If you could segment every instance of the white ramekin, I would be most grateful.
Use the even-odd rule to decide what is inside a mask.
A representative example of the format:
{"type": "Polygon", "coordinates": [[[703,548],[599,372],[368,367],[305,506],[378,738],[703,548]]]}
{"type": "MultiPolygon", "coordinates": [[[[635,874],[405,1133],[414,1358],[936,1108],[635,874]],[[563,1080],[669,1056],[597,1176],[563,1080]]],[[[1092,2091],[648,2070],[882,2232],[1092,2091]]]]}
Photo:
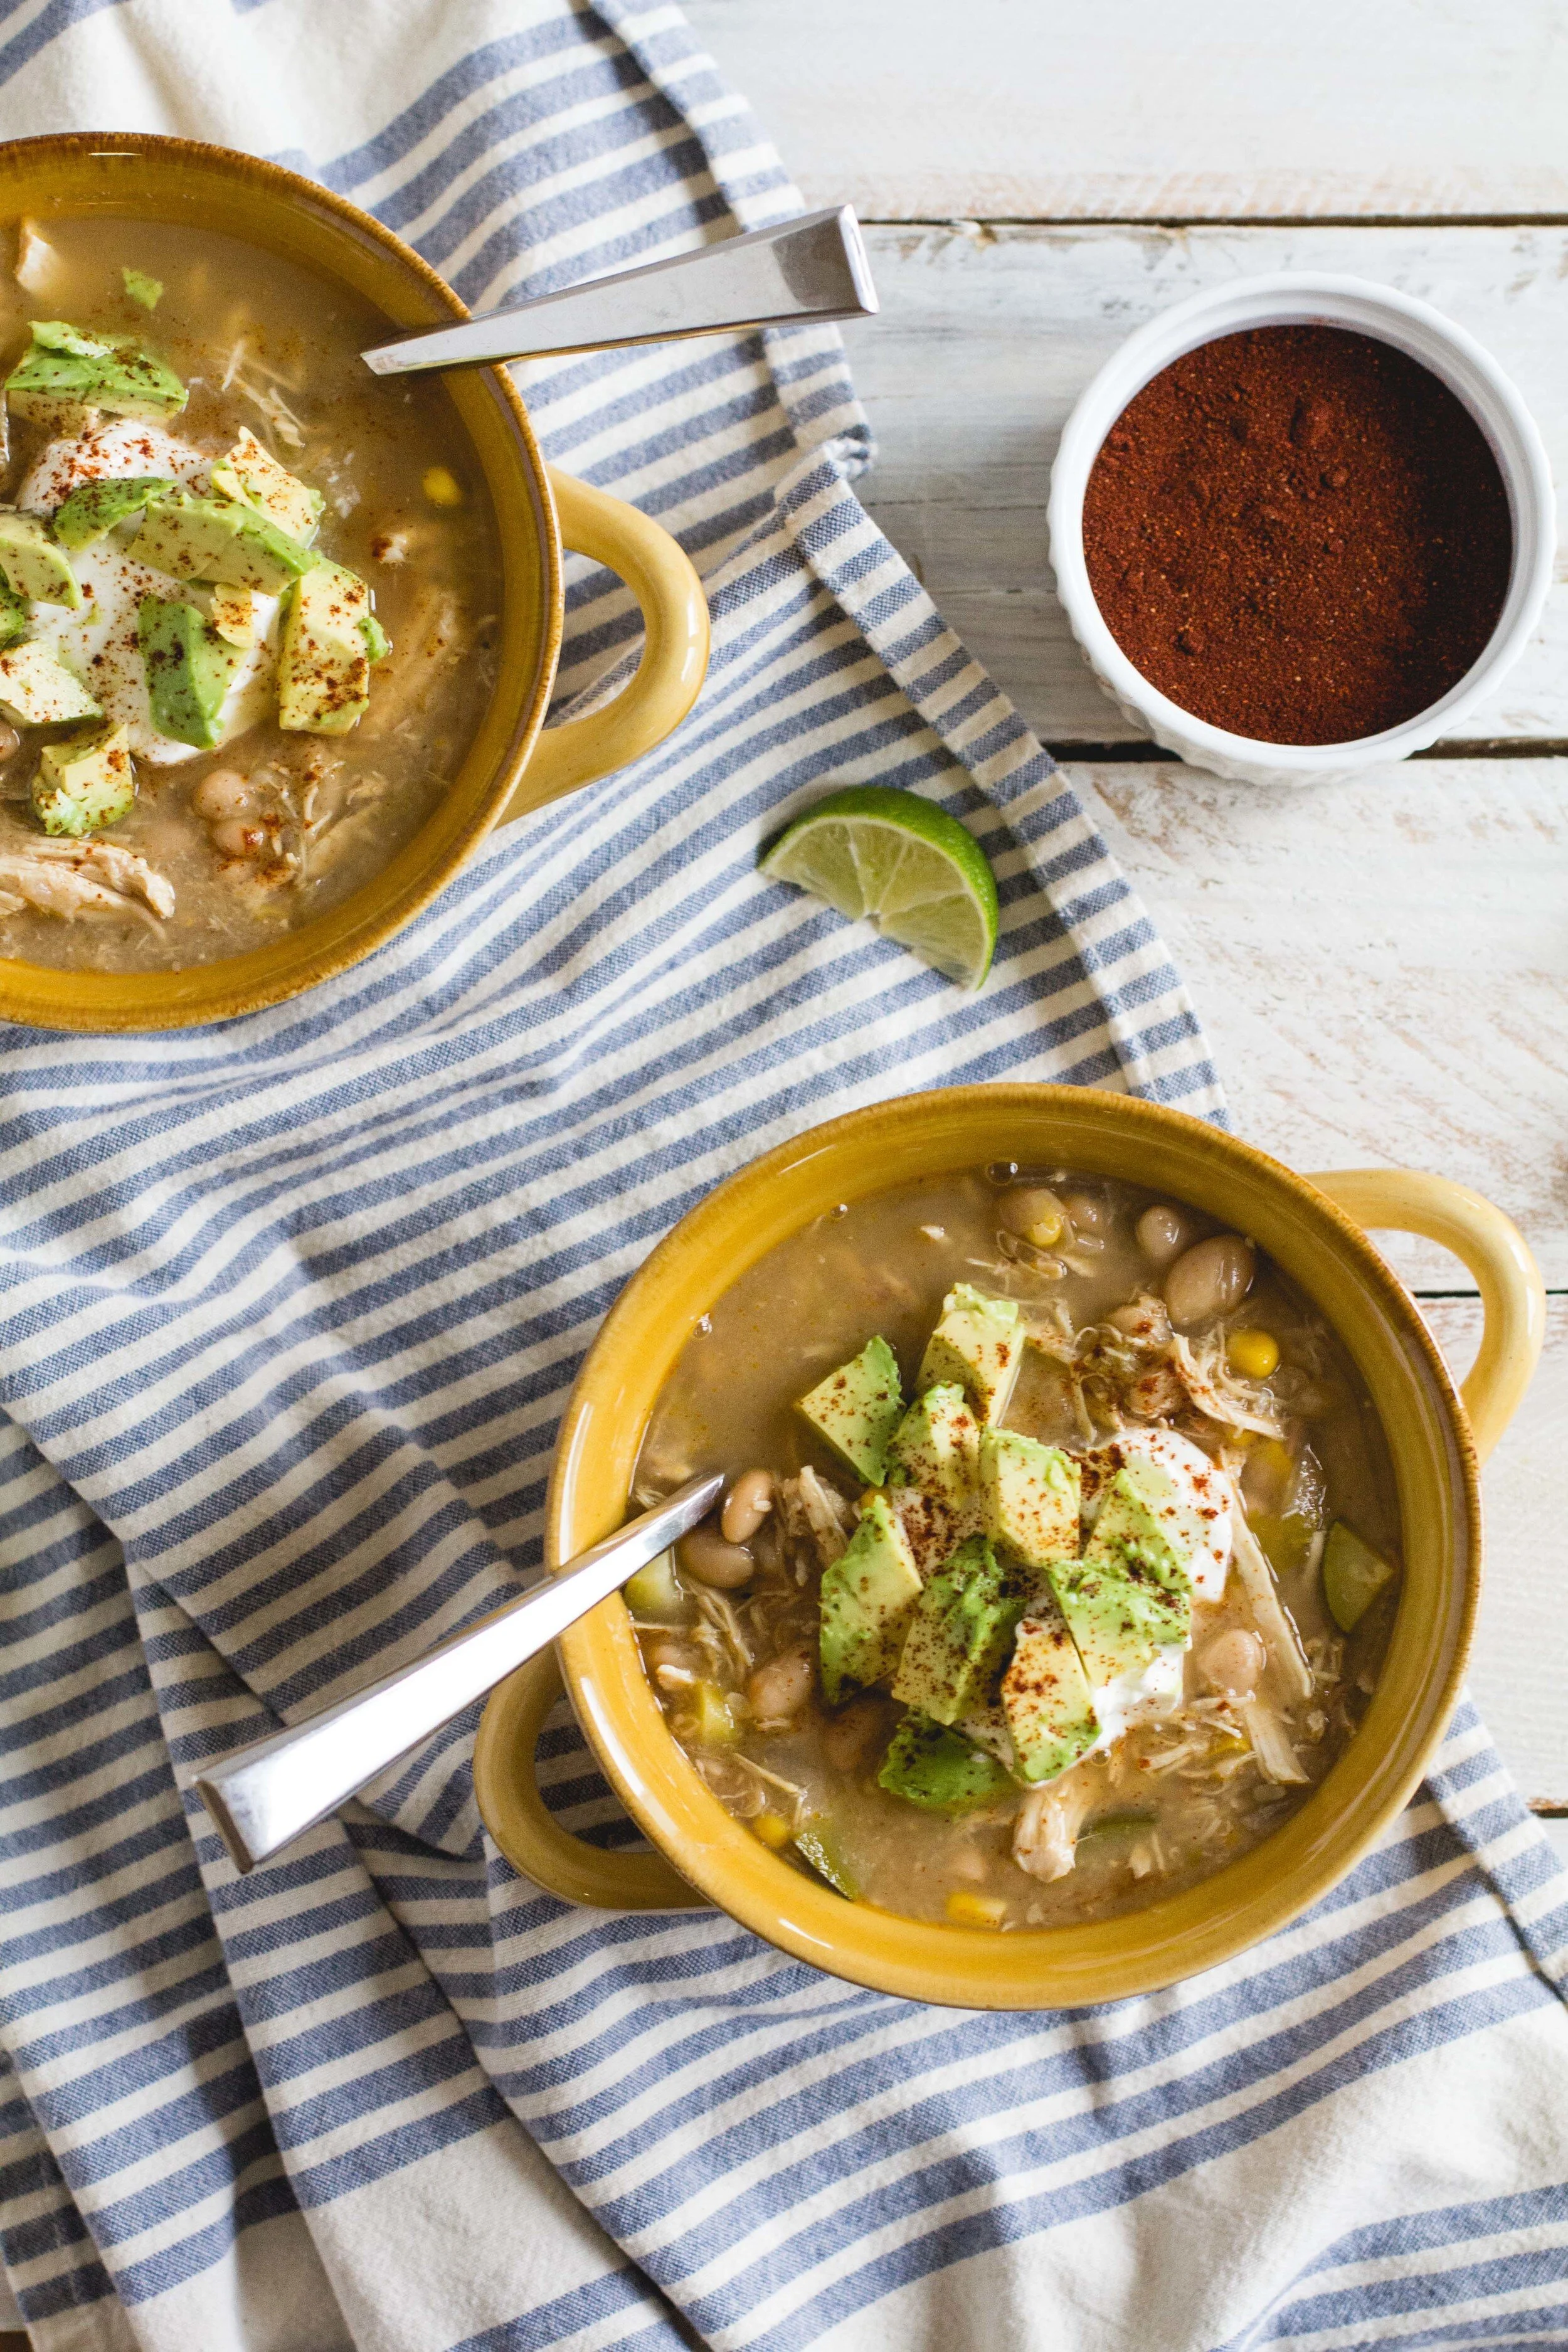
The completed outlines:
{"type": "Polygon", "coordinates": [[[1556,536],[1552,474],[1541,434],[1515,386],[1472,336],[1427,304],[1391,289],[1346,276],[1284,271],[1232,281],[1170,309],[1130,338],[1088,386],[1068,417],[1053,467],[1048,511],[1050,556],[1058,593],[1076,639],[1099,683],[1133,725],[1186,761],[1231,780],[1263,785],[1301,785],[1342,779],[1377,763],[1402,759],[1454,731],[1475,706],[1494,692],[1537,626],[1551,581],[1556,536]],[[1181,354],[1221,336],[1268,325],[1327,323],[1371,335],[1410,354],[1447,383],[1476,419],[1497,459],[1509,498],[1514,544],[1509,590],[1490,640],[1474,665],[1442,699],[1401,726],[1348,742],[1299,746],[1257,741],[1206,724],[1163,695],[1134,667],[1112,637],[1091,594],[1082,548],[1082,504],[1089,472],[1108,431],[1137,392],[1181,354]]]}

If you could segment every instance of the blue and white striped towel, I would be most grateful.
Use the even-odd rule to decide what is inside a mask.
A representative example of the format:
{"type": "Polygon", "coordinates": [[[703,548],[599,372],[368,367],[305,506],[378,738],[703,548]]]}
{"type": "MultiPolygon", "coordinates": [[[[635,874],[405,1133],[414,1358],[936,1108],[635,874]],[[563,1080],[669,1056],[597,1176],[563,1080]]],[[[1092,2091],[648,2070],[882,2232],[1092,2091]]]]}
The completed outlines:
{"type": "MultiPolygon", "coordinates": [[[[543,2352],[543,2347],[1040,2350],[1568,2343],[1568,2029],[1561,1997],[1568,1898],[1479,1723],[1463,1716],[1420,1802],[1331,1899],[1257,1953],[1156,1999],[1054,2016],[973,2016],[890,2001],[814,1975],[711,1914],[608,1918],[543,1898],[483,1844],[460,1726],[275,1866],[238,1883],[184,1786],[199,1760],[342,1694],[509,1594],[533,1563],[552,1427],[595,1323],[650,1244],[720,1175],[822,1115],[933,1081],[1033,1075],[1127,1087],[1220,1115],[1200,1036],[1156,936],[1064,783],[860,510],[847,482],[869,452],[836,338],[818,332],[621,353],[530,371],[529,395],[552,456],[677,524],[708,575],[717,629],[712,673],[694,718],[665,751],[494,840],[424,919],[361,970],[279,1012],[174,1039],[0,1038],[0,1600],[7,1644],[0,1775],[0,2248],[36,2345],[51,2352],[543,2352]],[[996,973],[977,1000],[754,874],[755,845],[793,806],[842,778],[893,780],[957,809],[988,846],[1005,908],[996,973]]],[[[553,287],[781,215],[795,202],[769,148],[658,0],[379,0],[374,8],[282,0],[8,0],[0,9],[5,129],[163,127],[282,155],[378,211],[479,304],[553,287]]],[[[565,683],[588,686],[632,636],[625,595],[578,567],[565,683]]],[[[554,1801],[609,1843],[627,1834],[563,1718],[544,1742],[554,1801]]]]}

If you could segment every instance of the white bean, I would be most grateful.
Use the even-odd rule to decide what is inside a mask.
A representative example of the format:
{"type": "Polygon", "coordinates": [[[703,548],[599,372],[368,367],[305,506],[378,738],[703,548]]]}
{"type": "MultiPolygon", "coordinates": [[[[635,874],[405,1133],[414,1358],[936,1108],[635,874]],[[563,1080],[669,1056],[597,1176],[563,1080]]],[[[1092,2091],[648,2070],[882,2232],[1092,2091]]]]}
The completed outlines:
{"type": "Polygon", "coordinates": [[[1163,1296],[1173,1322],[1178,1328],[1190,1329],[1236,1307],[1250,1289],[1256,1274],[1256,1254],[1250,1244],[1236,1234],[1218,1234],[1196,1244],[1177,1260],[1166,1275],[1163,1296]]]}
{"type": "Polygon", "coordinates": [[[0,765],[9,761],[20,748],[21,737],[17,730],[6,722],[0,721],[0,765]]]}
{"type": "Polygon", "coordinates": [[[248,779],[236,770],[221,768],[211,772],[197,783],[193,793],[193,807],[205,823],[215,824],[246,814],[255,807],[256,796],[248,779]]]}
{"type": "Polygon", "coordinates": [[[786,1722],[799,1714],[812,1698],[816,1679],[814,1662],[808,1653],[802,1651],[782,1654],[755,1670],[747,1682],[745,1696],[759,1724],[786,1722]]]}
{"type": "Polygon", "coordinates": [[[215,846],[223,856],[245,859],[258,857],[265,854],[268,846],[268,833],[256,820],[236,815],[212,826],[212,838],[215,846]]]}
{"type": "Polygon", "coordinates": [[[1143,1254],[1157,1265],[1168,1265],[1187,1246],[1192,1232],[1191,1221],[1178,1209],[1169,1204],[1155,1203],[1142,1213],[1135,1228],[1138,1244],[1143,1254]]]}
{"type": "Polygon", "coordinates": [[[727,1542],[717,1529],[706,1523],[689,1531],[678,1543],[677,1551],[680,1567],[699,1581],[712,1588],[725,1590],[737,1589],[750,1580],[755,1570],[752,1553],[742,1547],[727,1542]]]}
{"type": "Polygon", "coordinates": [[[1062,1237],[1066,1221],[1066,1210],[1055,1193],[1047,1188],[1037,1186],[1010,1187],[1002,1193],[998,1206],[998,1217],[1004,1227],[1029,1241],[1037,1246],[1048,1248],[1062,1237]]]}
{"type": "Polygon", "coordinates": [[[1205,1676],[1215,1688],[1233,1698],[1243,1699],[1252,1696],[1267,1666],[1267,1654],[1262,1641],[1253,1631],[1235,1627],[1220,1634],[1204,1649],[1198,1663],[1205,1676]]]}
{"type": "Polygon", "coordinates": [[[734,1482],[724,1502],[721,1524],[725,1542],[738,1546],[745,1544],[758,1530],[773,1506],[773,1478],[766,1468],[752,1468],[734,1482]]]}
{"type": "Polygon", "coordinates": [[[1075,1192],[1066,1196],[1062,1204],[1078,1235],[1101,1235],[1109,1232],[1113,1220],[1113,1213],[1107,1203],[1088,1193],[1075,1192]]]}

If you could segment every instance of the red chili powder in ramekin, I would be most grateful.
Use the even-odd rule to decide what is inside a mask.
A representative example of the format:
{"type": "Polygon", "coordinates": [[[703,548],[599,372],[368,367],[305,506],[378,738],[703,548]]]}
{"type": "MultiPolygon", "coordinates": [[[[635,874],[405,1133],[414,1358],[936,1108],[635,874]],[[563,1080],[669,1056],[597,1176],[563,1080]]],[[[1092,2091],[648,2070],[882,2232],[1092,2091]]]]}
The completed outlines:
{"type": "Polygon", "coordinates": [[[1387,343],[1327,326],[1273,326],[1223,337],[1186,353],[1152,380],[1124,409],[1099,452],[1085,493],[1082,538],[1091,591],[1114,639],[1146,679],[1189,713],[1244,738],[1299,745],[1352,740],[1404,723],[1442,698],[1478,659],[1497,623],[1508,585],[1513,541],[1506,492],[1494,456],[1468,410],[1429,370],[1387,343]]]}

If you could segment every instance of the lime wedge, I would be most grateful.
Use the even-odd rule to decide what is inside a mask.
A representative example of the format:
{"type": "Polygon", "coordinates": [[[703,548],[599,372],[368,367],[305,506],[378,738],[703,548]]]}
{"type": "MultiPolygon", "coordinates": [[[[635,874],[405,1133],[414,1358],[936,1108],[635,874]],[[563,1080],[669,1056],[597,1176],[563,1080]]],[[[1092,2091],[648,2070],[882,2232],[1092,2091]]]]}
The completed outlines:
{"type": "Polygon", "coordinates": [[[1395,1576],[1396,1569],[1343,1521],[1336,1521],[1330,1529],[1323,1557],[1322,1570],[1325,1599],[1336,1624],[1346,1633],[1352,1632],[1374,1599],[1395,1576]]]}
{"type": "Polygon", "coordinates": [[[761,859],[761,870],[772,879],[791,883],[823,899],[849,919],[870,919],[881,932],[964,986],[978,989],[990,967],[997,935],[998,906],[995,884],[984,854],[962,823],[915,794],[894,787],[854,786],[830,794],[791,824],[761,859]]]}

